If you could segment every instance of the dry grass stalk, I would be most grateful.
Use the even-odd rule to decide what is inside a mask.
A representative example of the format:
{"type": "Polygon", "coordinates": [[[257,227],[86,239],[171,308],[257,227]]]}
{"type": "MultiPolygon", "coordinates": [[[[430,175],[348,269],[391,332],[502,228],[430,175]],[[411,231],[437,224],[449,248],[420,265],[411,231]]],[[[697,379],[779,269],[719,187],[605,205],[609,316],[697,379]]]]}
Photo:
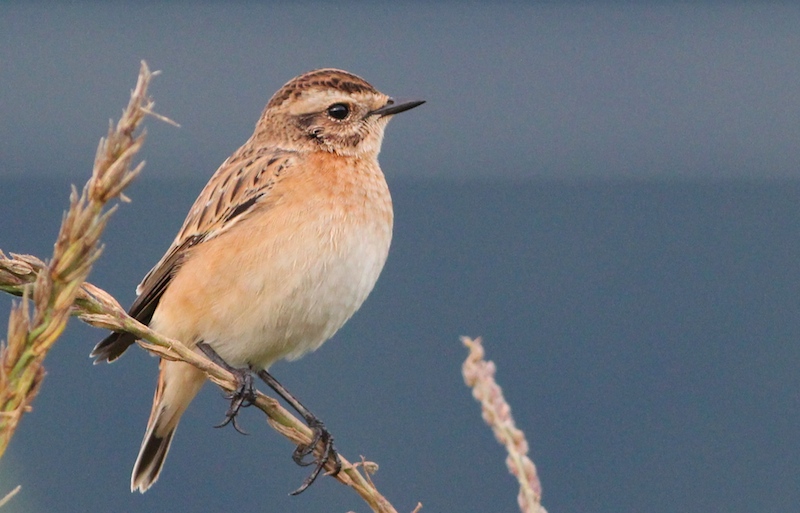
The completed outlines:
{"type": "MultiPolygon", "coordinates": [[[[205,372],[210,380],[228,392],[236,390],[237,385],[234,376],[226,370],[212,362],[203,355],[188,348],[178,341],[162,336],[129,316],[120,304],[107,292],[85,281],[80,288],[75,299],[72,314],[88,324],[105,329],[129,332],[139,337],[138,344],[148,351],[163,358],[184,361],[193,365],[205,372]]],[[[364,476],[358,467],[363,467],[367,472],[378,467],[373,463],[364,461],[353,464],[340,455],[342,470],[335,478],[352,489],[377,513],[396,513],[395,509],[378,491],[368,474],[364,476]]],[[[310,444],[313,434],[306,424],[284,408],[274,399],[258,392],[254,405],[266,414],[269,424],[277,431],[296,444],[310,444]]],[[[0,252],[0,289],[16,295],[22,294],[26,287],[44,267],[44,263],[29,255],[13,255],[6,257],[0,252]]],[[[332,464],[328,464],[327,470],[332,470],[332,464]]]]}
{"type": "MultiPolygon", "coordinates": [[[[118,302],[107,292],[87,282],[82,284],[76,296],[72,313],[85,322],[96,327],[133,333],[139,338],[138,344],[150,352],[166,359],[185,361],[204,371],[212,382],[229,392],[235,390],[237,386],[234,376],[199,353],[188,348],[178,341],[164,337],[129,316],[118,302]]],[[[374,463],[364,461],[352,464],[340,454],[342,469],[335,479],[354,489],[376,513],[396,513],[395,509],[378,491],[368,474],[362,474],[357,467],[363,467],[367,472],[377,467],[374,463]]],[[[258,392],[254,405],[266,414],[270,425],[277,431],[296,444],[307,444],[311,442],[312,433],[305,423],[284,408],[274,399],[258,392]]],[[[44,267],[44,263],[29,255],[13,255],[7,258],[0,252],[0,289],[19,295],[44,267]]],[[[332,464],[328,464],[327,470],[332,470],[332,464]]]]}
{"type": "MultiPolygon", "coordinates": [[[[142,72],[129,104],[115,130],[111,129],[106,140],[101,140],[93,174],[80,197],[73,191],[70,210],[65,216],[52,261],[48,264],[32,255],[4,254],[0,250],[0,290],[23,297],[22,303],[12,310],[9,326],[8,345],[2,351],[2,372],[0,376],[0,392],[4,409],[0,413],[3,441],[1,455],[23,412],[27,410],[44,375],[42,360],[63,329],[70,314],[93,326],[136,334],[140,347],[163,358],[185,361],[204,371],[210,380],[228,392],[235,390],[238,384],[229,372],[175,340],[165,338],[129,316],[113,297],[101,289],[85,281],[92,263],[100,254],[98,239],[112,209],[103,212],[103,204],[116,197],[127,200],[121,193],[141,169],[142,165],[129,169],[130,160],[142,144],[144,135],[133,137],[137,125],[145,115],[153,115],[152,102],[146,96],[147,83],[154,74],[142,62],[142,72]],[[30,315],[27,297],[33,290],[33,320],[30,315]]],[[[395,509],[378,491],[368,474],[362,475],[357,466],[370,470],[378,466],[367,462],[354,465],[341,456],[342,468],[336,479],[355,490],[376,513],[396,513],[395,509]]],[[[312,437],[311,430],[275,400],[258,392],[254,405],[265,412],[270,426],[297,444],[310,444],[312,437]]]]}
{"type": "Polygon", "coordinates": [[[470,352],[462,368],[465,383],[472,388],[475,399],[481,404],[483,419],[492,429],[498,442],[505,446],[508,453],[506,463],[510,473],[517,478],[520,486],[518,504],[522,513],[547,513],[541,505],[541,487],[534,464],[527,455],[529,448],[524,433],[515,426],[510,407],[502,394],[502,390],[494,379],[496,368],[493,362],[484,360],[484,351],[481,338],[473,339],[462,337],[462,342],[468,347],[470,352]]]}
{"type": "MultiPolygon", "coordinates": [[[[97,152],[92,175],[79,196],[74,186],[70,198],[70,208],[63,218],[51,261],[37,270],[33,284],[23,290],[21,303],[13,307],[10,316],[7,342],[0,350],[0,457],[3,454],[23,414],[28,410],[45,374],[43,360],[55,341],[65,328],[74,301],[94,262],[101,253],[99,238],[113,209],[104,208],[108,202],[121,196],[124,189],[140,173],[143,163],[131,169],[132,159],[143,143],[144,133],[134,136],[138,126],[146,115],[151,112],[152,102],[147,96],[147,88],[153,74],[143,62],[138,81],[129,103],[116,127],[111,124],[106,139],[101,139],[97,152]]],[[[28,263],[24,261],[16,268],[17,272],[28,263]]]]}
{"type": "Polygon", "coordinates": [[[16,487],[9,492],[1,499],[0,500],[0,508],[1,508],[11,500],[21,489],[21,485],[17,485],[16,487]]]}

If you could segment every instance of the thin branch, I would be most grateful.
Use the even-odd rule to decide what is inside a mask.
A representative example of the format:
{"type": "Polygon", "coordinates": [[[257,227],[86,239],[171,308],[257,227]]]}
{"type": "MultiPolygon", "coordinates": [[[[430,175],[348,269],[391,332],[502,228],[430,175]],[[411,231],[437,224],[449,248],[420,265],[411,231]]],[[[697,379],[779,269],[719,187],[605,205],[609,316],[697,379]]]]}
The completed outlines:
{"type": "Polygon", "coordinates": [[[508,453],[506,463],[510,473],[516,477],[520,486],[518,503],[522,513],[547,513],[541,505],[541,485],[534,465],[528,456],[529,447],[523,432],[517,428],[511,414],[511,409],[494,378],[496,368],[493,362],[484,360],[484,351],[481,338],[473,339],[462,337],[462,342],[468,347],[470,352],[462,368],[465,383],[472,388],[475,399],[481,404],[483,419],[492,429],[498,442],[505,446],[508,453]]]}

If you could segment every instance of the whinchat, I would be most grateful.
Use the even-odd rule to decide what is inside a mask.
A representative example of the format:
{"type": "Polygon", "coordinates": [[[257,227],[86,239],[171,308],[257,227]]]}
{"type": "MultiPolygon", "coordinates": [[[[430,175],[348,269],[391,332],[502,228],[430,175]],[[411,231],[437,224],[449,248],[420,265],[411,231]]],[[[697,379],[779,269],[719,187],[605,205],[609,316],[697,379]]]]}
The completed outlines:
{"type": "MultiPolygon", "coordinates": [[[[393,215],[391,196],[377,159],[386,126],[392,115],[417,107],[424,101],[396,102],[356,75],[338,69],[320,69],[298,76],[280,88],[269,101],[249,140],[222,163],[197,198],[172,245],[139,285],[129,314],[161,333],[196,348],[235,373],[241,384],[226,415],[229,422],[252,395],[252,370],[299,411],[315,432],[314,444],[295,450],[295,461],[301,462],[321,440],[325,445],[324,457],[317,459],[315,470],[299,491],[310,484],[330,457],[338,458],[323,424],[290,395],[266,370],[279,359],[295,359],[321,346],[354,314],[372,290],[386,260],[392,235],[393,215]]],[[[147,429],[132,473],[131,490],[147,491],[158,478],[181,416],[205,381],[205,374],[187,363],[161,360],[158,381],[147,429]]],[[[92,350],[96,362],[116,360],[136,339],[129,333],[113,333],[92,350]]]]}

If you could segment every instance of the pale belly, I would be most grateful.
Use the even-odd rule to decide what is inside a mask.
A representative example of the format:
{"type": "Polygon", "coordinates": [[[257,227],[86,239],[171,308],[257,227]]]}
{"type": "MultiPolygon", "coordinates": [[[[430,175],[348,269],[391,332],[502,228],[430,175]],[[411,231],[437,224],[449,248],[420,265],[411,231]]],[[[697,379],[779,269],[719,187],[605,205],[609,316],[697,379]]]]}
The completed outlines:
{"type": "Polygon", "coordinates": [[[281,358],[294,359],[317,348],[334,334],[359,308],[373,288],[386,260],[391,238],[391,220],[367,218],[363,223],[351,223],[345,218],[337,220],[325,219],[300,226],[273,222],[238,231],[235,235],[204,243],[204,252],[190,258],[174,278],[153,318],[153,328],[191,345],[204,340],[229,364],[236,367],[266,368],[281,358]]]}

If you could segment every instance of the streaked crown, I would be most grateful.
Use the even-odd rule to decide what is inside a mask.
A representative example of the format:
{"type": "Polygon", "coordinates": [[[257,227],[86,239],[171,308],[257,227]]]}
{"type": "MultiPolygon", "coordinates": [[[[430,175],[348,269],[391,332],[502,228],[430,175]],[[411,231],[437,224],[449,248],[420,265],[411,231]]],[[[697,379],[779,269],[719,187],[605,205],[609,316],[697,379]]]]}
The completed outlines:
{"type": "Polygon", "coordinates": [[[277,91],[267,105],[257,125],[253,138],[255,142],[301,151],[326,151],[343,155],[364,156],[375,156],[379,153],[385,127],[391,115],[413,107],[423,102],[396,106],[390,97],[380,92],[362,78],[342,70],[327,68],[312,71],[294,78],[277,91]]]}

